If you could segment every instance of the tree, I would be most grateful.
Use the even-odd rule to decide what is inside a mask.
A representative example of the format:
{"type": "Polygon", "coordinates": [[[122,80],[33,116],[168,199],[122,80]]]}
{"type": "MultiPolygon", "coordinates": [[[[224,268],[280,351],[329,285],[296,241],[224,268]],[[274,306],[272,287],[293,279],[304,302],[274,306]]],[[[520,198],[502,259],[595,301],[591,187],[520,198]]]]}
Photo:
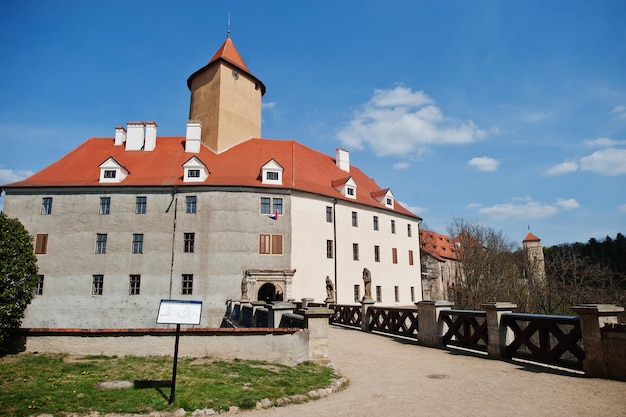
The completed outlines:
{"type": "Polygon", "coordinates": [[[454,301],[457,307],[465,309],[480,309],[480,305],[485,302],[500,301],[508,301],[520,303],[524,299],[523,274],[520,257],[517,245],[505,237],[502,232],[476,222],[471,222],[461,218],[454,218],[452,223],[449,227],[449,234],[456,244],[460,262],[461,274],[456,275],[462,278],[455,283],[454,301]]]}
{"type": "Polygon", "coordinates": [[[11,333],[19,328],[26,308],[32,299],[38,280],[37,260],[34,254],[32,238],[18,220],[8,218],[4,213],[0,213],[0,349],[5,345],[11,333]]]}

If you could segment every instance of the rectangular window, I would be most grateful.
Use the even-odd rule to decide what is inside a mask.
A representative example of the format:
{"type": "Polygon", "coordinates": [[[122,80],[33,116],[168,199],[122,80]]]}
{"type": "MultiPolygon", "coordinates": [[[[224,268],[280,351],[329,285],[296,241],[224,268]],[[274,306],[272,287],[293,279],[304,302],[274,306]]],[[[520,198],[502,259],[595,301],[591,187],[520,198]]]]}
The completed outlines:
{"type": "Polygon", "coordinates": [[[326,257],[332,259],[333,257],[333,241],[331,240],[327,240],[326,243],[326,257]]]}
{"type": "Polygon", "coordinates": [[[354,196],[355,192],[355,189],[351,187],[347,187],[346,192],[347,190],[347,195],[352,196],[354,196]]]}
{"type": "Polygon", "coordinates": [[[198,169],[189,169],[188,172],[188,177],[191,178],[199,178],[200,176],[200,170],[198,169]]]}
{"type": "Polygon", "coordinates": [[[147,197],[143,196],[139,196],[141,197],[136,197],[136,214],[146,214],[147,197]]]}
{"type": "Polygon", "coordinates": [[[268,197],[261,197],[261,204],[260,206],[261,210],[261,214],[271,214],[271,199],[268,197]]]}
{"type": "Polygon", "coordinates": [[[278,214],[282,215],[283,213],[283,199],[281,198],[273,198],[273,208],[272,213],[274,213],[278,210],[278,214]]]}
{"type": "Polygon", "coordinates": [[[183,274],[182,277],[182,283],[181,294],[184,295],[192,295],[193,291],[193,274],[183,274]]]}
{"type": "Polygon", "coordinates": [[[106,252],[107,236],[107,234],[102,234],[98,233],[97,235],[96,244],[96,248],[95,253],[98,254],[105,254],[106,252]]]}
{"type": "Polygon", "coordinates": [[[398,286],[395,286],[394,289],[395,302],[399,302],[400,301],[399,288],[398,286]]]}
{"type": "Polygon", "coordinates": [[[376,302],[382,303],[382,287],[380,286],[376,286],[376,302]]]}
{"type": "Polygon", "coordinates": [[[184,252],[187,253],[194,253],[195,239],[195,233],[184,233],[184,252]]]}
{"type": "Polygon", "coordinates": [[[42,295],[43,293],[44,279],[44,275],[38,275],[39,279],[36,285],[34,292],[35,295],[42,295]]]}
{"type": "Polygon", "coordinates": [[[375,262],[380,262],[380,247],[376,245],[375,247],[374,245],[374,258],[375,262]]]}
{"type": "Polygon", "coordinates": [[[392,262],[393,264],[397,264],[398,263],[397,254],[397,248],[392,248],[392,262]]]}
{"type": "Polygon", "coordinates": [[[271,234],[259,234],[259,254],[264,254],[283,255],[283,235],[271,234]]]}
{"type": "Polygon", "coordinates": [[[395,220],[391,220],[391,233],[394,234],[396,233],[396,225],[395,220]]]}
{"type": "Polygon", "coordinates": [[[415,302],[415,287],[411,286],[410,288],[411,302],[415,302]]]}
{"type": "Polygon", "coordinates": [[[196,196],[187,196],[186,199],[186,213],[188,214],[192,214],[196,213],[196,206],[197,200],[196,196]]]}
{"type": "Polygon", "coordinates": [[[373,230],[379,230],[378,216],[373,216],[373,230]]]}
{"type": "Polygon", "coordinates": [[[103,280],[104,276],[102,275],[93,275],[92,284],[92,295],[102,295],[103,293],[103,280]]]}
{"type": "Polygon", "coordinates": [[[140,290],[141,276],[139,275],[130,275],[129,280],[129,295],[140,295],[140,290]]]}
{"type": "Polygon", "coordinates": [[[106,215],[110,214],[110,197],[100,197],[100,207],[99,214],[102,215],[106,215]]]}
{"type": "Polygon", "coordinates": [[[135,254],[142,254],[143,252],[143,241],[144,235],[142,234],[133,234],[133,238],[132,253],[135,254]]]}
{"type": "Polygon", "coordinates": [[[413,255],[413,251],[411,250],[409,250],[408,253],[409,261],[409,265],[414,265],[413,255]]]}
{"type": "Polygon", "coordinates": [[[353,259],[354,261],[358,261],[359,259],[359,244],[357,243],[353,243],[353,259]]]}
{"type": "Polygon", "coordinates": [[[333,218],[332,213],[332,207],[330,206],[326,206],[326,222],[332,222],[333,218]]]}
{"type": "Polygon", "coordinates": [[[283,199],[279,198],[261,197],[260,206],[261,214],[268,214],[266,215],[274,214],[277,210],[279,215],[283,215],[283,199]]]}
{"type": "Polygon", "coordinates": [[[104,173],[104,178],[111,179],[117,178],[116,177],[116,171],[114,170],[105,170],[104,173]]]}
{"type": "Polygon", "coordinates": [[[268,171],[266,174],[266,179],[269,180],[273,180],[275,181],[279,179],[279,177],[278,172],[274,171],[268,171]]]}
{"type": "Polygon", "coordinates": [[[355,211],[353,211],[352,214],[352,226],[354,227],[358,227],[358,213],[355,211]]]}
{"type": "Polygon", "coordinates": [[[407,224],[407,233],[408,237],[412,237],[412,231],[411,224],[407,224]]]}
{"type": "Polygon", "coordinates": [[[41,214],[44,215],[48,215],[52,213],[52,197],[43,197],[42,200],[41,214]]]}
{"type": "Polygon", "coordinates": [[[359,302],[360,300],[360,285],[356,284],[355,286],[354,284],[354,300],[355,302],[359,302]]]}
{"type": "Polygon", "coordinates": [[[36,237],[35,250],[35,254],[46,254],[47,250],[48,234],[37,234],[36,237]]]}

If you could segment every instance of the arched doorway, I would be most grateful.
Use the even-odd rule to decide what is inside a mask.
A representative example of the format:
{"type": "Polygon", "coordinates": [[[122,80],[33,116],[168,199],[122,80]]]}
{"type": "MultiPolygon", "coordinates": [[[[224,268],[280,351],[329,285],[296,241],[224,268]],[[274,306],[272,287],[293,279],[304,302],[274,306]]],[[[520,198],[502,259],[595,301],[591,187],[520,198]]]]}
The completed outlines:
{"type": "Polygon", "coordinates": [[[276,292],[276,287],[271,283],[265,283],[259,289],[257,298],[259,301],[263,301],[267,303],[268,303],[274,300],[276,292]]]}

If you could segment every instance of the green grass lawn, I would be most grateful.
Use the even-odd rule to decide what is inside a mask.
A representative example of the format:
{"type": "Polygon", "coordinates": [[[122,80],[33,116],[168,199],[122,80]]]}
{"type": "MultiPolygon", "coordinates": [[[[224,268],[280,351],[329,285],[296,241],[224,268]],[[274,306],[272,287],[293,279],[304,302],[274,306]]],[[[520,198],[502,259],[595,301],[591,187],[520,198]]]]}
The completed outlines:
{"type": "Polygon", "coordinates": [[[240,360],[226,361],[207,358],[179,358],[176,385],[176,400],[172,406],[167,405],[171,388],[155,381],[171,381],[173,359],[169,357],[119,357],[54,355],[50,354],[20,354],[6,356],[0,359],[0,415],[22,417],[45,413],[59,415],[64,412],[87,413],[94,410],[103,413],[147,413],[151,411],[183,408],[188,411],[212,407],[215,411],[226,410],[231,406],[243,408],[253,408],[257,402],[265,398],[272,400],[295,394],[305,394],[311,390],[327,387],[336,376],[331,368],[307,363],[292,367],[259,361],[246,361],[240,360]],[[134,388],[108,390],[97,388],[98,383],[115,380],[140,381],[134,388]]]}

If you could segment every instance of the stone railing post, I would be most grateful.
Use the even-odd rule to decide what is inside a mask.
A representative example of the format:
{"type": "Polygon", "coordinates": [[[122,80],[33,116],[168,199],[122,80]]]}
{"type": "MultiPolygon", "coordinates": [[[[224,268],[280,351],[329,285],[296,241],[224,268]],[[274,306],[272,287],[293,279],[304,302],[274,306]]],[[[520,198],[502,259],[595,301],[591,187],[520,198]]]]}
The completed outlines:
{"type": "Polygon", "coordinates": [[[268,305],[268,328],[276,328],[280,326],[281,319],[284,313],[291,312],[295,311],[296,305],[289,302],[280,302],[268,305]]]}
{"type": "Polygon", "coordinates": [[[301,299],[302,305],[301,309],[304,310],[308,308],[308,304],[314,301],[314,298],[303,298],[301,299]]]}
{"type": "Polygon", "coordinates": [[[369,327],[369,323],[371,315],[370,311],[370,307],[374,305],[375,301],[371,299],[365,299],[365,298],[360,301],[361,305],[361,315],[362,319],[361,326],[361,330],[365,332],[369,332],[370,331],[369,327]]]}
{"type": "Polygon", "coordinates": [[[514,336],[513,331],[501,325],[501,318],[504,313],[512,313],[517,307],[517,305],[509,302],[490,302],[481,304],[481,307],[485,309],[486,313],[486,317],[488,334],[488,340],[487,349],[489,357],[495,359],[502,359],[507,357],[506,352],[506,345],[511,342],[514,336]]]}
{"type": "Polygon", "coordinates": [[[309,359],[313,362],[320,364],[324,364],[329,363],[328,342],[329,317],[333,314],[333,310],[328,309],[324,307],[310,307],[304,312],[305,320],[305,326],[308,330],[309,334],[309,359]]]}
{"type": "Polygon", "coordinates": [[[450,310],[454,303],[447,301],[421,301],[416,304],[418,311],[418,342],[422,345],[432,347],[442,347],[443,343],[442,339],[447,327],[443,321],[438,319],[442,310],[450,310]]]}
{"type": "Polygon", "coordinates": [[[587,376],[606,378],[610,377],[609,369],[611,365],[603,353],[601,328],[610,323],[618,323],[617,314],[624,312],[624,308],[619,306],[606,304],[584,304],[572,307],[572,309],[580,318],[581,331],[582,335],[585,353],[585,358],[583,361],[583,370],[587,376]]]}

